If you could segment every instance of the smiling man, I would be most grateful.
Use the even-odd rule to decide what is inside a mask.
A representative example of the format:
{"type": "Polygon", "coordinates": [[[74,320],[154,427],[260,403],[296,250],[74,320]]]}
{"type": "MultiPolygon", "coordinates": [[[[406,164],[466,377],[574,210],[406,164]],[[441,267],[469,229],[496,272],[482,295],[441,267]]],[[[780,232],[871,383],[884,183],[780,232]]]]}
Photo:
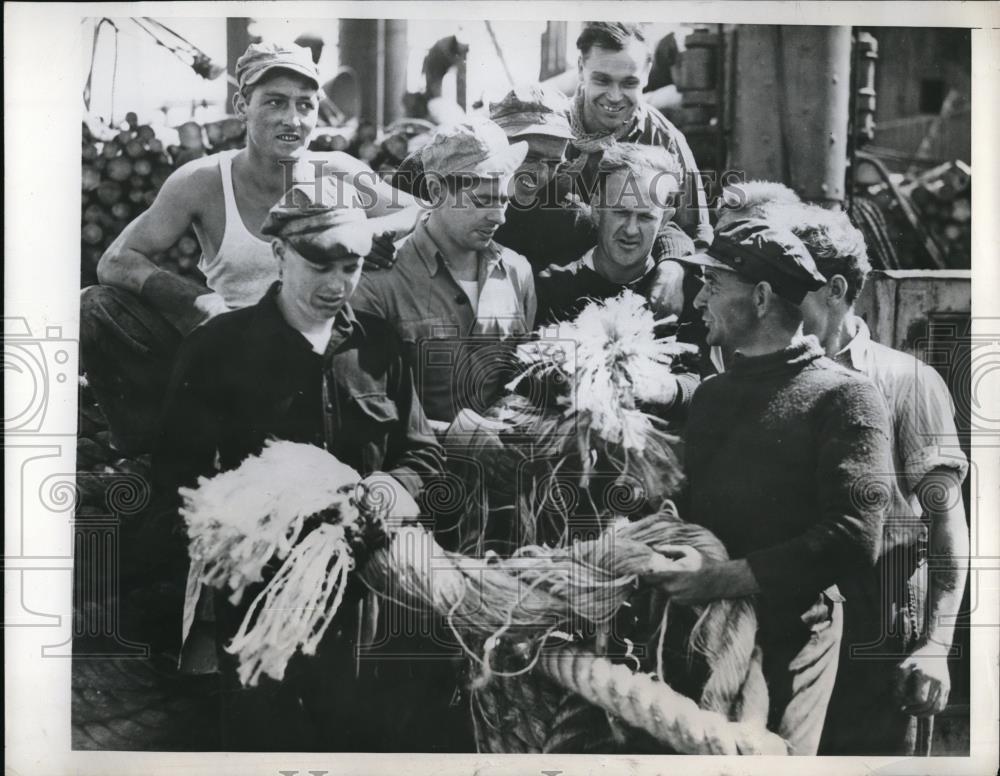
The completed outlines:
{"type": "Polygon", "coordinates": [[[816,754],[837,668],[843,614],[834,585],[871,572],[878,554],[884,512],[888,504],[885,479],[890,463],[889,423],[884,402],[872,382],[828,360],[814,337],[803,336],[803,299],[826,283],[806,248],[791,232],[754,220],[742,220],[719,231],[709,251],[688,261],[704,267],[706,281],[694,304],[705,316],[708,344],[726,346],[736,355],[725,372],[702,381],[691,402],[686,433],[685,470],[689,484],[684,518],[710,528],[724,544],[732,560],[713,563],[689,547],[665,548],[676,560],[661,577],[661,588],[678,603],[700,603],[756,595],[763,669],[770,697],[769,728],[785,738],[794,754],[816,754]]]}
{"type": "Polygon", "coordinates": [[[354,306],[390,321],[404,341],[413,368],[420,398],[436,430],[443,432],[463,408],[482,413],[497,399],[509,376],[509,356],[518,335],[528,333],[534,325],[536,302],[532,269],[524,257],[494,242],[497,230],[504,224],[512,175],[521,166],[529,147],[523,140],[511,145],[502,129],[492,121],[483,119],[440,129],[420,153],[432,207],[398,251],[398,259],[392,271],[366,274],[360,283],[354,306]]]}
{"type": "MultiPolygon", "coordinates": [[[[577,178],[577,188],[583,192],[592,191],[595,183],[597,165],[604,150],[615,142],[637,143],[662,147],[676,159],[681,173],[681,201],[674,220],[689,237],[704,247],[712,242],[712,230],[704,192],[693,155],[682,133],[657,110],[643,101],[642,92],[649,78],[653,58],[641,24],[620,22],[587,22],[577,40],[580,85],[572,105],[570,120],[575,135],[566,157],[574,162],[567,171],[577,178]]],[[[683,251],[664,246],[666,255],[683,255],[683,251]]],[[[669,232],[662,239],[670,240],[669,232]]]]}
{"type": "Polygon", "coordinates": [[[345,153],[307,153],[308,141],[317,121],[320,76],[307,48],[252,44],[238,61],[235,75],[240,86],[233,103],[236,114],[246,125],[246,147],[199,158],[180,167],[167,179],[150,208],[128,225],[106,251],[97,268],[100,285],[84,289],[81,300],[81,353],[89,381],[110,425],[113,442],[123,454],[134,455],[149,451],[156,417],[177,348],[185,335],[218,313],[255,304],[278,275],[278,262],[258,226],[289,186],[289,172],[315,175],[314,162],[324,162],[326,175],[361,176],[376,237],[373,259],[391,252],[391,240],[411,230],[420,209],[413,198],[378,181],[370,169],[345,153]],[[157,267],[153,257],[170,249],[192,226],[203,250],[199,264],[208,288],[157,267]]]}

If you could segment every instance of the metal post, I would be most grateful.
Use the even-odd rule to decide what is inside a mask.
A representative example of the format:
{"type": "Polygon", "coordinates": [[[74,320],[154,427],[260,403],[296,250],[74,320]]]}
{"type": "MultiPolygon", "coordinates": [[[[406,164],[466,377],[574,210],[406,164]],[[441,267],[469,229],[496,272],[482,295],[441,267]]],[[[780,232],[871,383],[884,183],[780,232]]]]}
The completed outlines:
{"type": "MultiPolygon", "coordinates": [[[[228,17],[226,21],[227,57],[227,72],[230,77],[235,80],[237,61],[249,45],[251,41],[248,27],[250,19],[246,17],[228,17]]],[[[234,111],[233,106],[233,99],[237,90],[233,80],[229,80],[227,84],[227,91],[226,110],[228,114],[232,115],[234,111]]]]}
{"type": "Polygon", "coordinates": [[[353,68],[358,77],[360,96],[360,119],[378,122],[382,112],[382,95],[380,91],[382,68],[381,48],[379,44],[381,20],[369,19],[340,19],[339,40],[340,64],[353,68]]]}
{"type": "Polygon", "coordinates": [[[568,68],[566,53],[567,49],[567,39],[568,23],[564,21],[548,21],[546,28],[541,37],[541,60],[539,80],[543,81],[565,72],[568,68]]]}
{"type": "Polygon", "coordinates": [[[384,20],[384,101],[383,106],[385,123],[388,124],[404,116],[403,98],[407,90],[407,20],[384,20]]]}
{"type": "Polygon", "coordinates": [[[739,28],[736,57],[731,168],[744,171],[746,177],[783,182],[795,189],[804,199],[839,208],[844,199],[850,81],[851,30],[847,27],[828,27],[749,25],[739,28]]]}

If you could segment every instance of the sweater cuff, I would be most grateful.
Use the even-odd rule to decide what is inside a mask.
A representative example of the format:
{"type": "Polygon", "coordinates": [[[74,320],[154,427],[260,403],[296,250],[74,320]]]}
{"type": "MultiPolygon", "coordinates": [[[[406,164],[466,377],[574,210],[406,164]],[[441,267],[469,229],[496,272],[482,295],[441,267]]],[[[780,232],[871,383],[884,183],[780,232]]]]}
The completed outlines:
{"type": "Polygon", "coordinates": [[[792,542],[749,553],[746,559],[764,597],[773,600],[780,600],[802,594],[804,588],[810,584],[816,560],[801,547],[796,547],[792,542]]]}

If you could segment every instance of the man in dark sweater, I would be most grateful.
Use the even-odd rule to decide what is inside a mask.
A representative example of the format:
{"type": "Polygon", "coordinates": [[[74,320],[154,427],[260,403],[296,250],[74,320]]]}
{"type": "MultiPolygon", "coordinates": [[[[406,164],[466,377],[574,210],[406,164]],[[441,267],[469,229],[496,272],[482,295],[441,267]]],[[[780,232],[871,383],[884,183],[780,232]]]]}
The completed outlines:
{"type": "MultiPolygon", "coordinates": [[[[620,144],[604,153],[598,167],[598,187],[591,211],[596,244],[576,260],[564,266],[552,264],[540,273],[536,281],[538,304],[536,321],[541,324],[573,319],[590,301],[615,297],[627,288],[648,298],[665,279],[660,270],[663,260],[654,258],[654,245],[661,227],[674,214],[673,197],[678,189],[680,168],[663,148],[634,144],[620,144]]],[[[660,316],[679,315],[683,310],[683,298],[679,282],[669,282],[667,296],[657,295],[660,316]]],[[[683,271],[680,265],[672,264],[671,280],[681,277],[683,271]]]]}
{"type": "Polygon", "coordinates": [[[747,219],[720,231],[708,252],[691,259],[704,267],[705,285],[694,302],[706,318],[708,343],[729,346],[736,355],[725,373],[707,379],[696,391],[689,411],[685,468],[690,486],[684,516],[713,530],[729,550],[731,561],[711,562],[689,547],[666,548],[674,567],[658,576],[660,586],[677,602],[692,603],[755,595],[758,601],[759,637],[770,696],[769,727],[785,737],[793,753],[815,755],[835,675],[842,620],[835,583],[875,564],[888,489],[883,479],[890,460],[887,412],[874,384],[825,358],[816,338],[803,337],[800,305],[805,295],[825,283],[805,248],[793,234],[747,219]]]}

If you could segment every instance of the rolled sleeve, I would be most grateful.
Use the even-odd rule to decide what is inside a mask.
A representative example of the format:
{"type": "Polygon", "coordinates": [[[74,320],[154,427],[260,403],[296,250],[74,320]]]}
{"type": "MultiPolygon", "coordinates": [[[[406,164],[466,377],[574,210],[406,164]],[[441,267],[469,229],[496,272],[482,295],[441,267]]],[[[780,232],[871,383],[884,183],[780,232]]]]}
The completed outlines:
{"type": "Polygon", "coordinates": [[[898,420],[895,440],[906,484],[912,492],[923,478],[933,470],[943,468],[954,471],[961,481],[968,473],[968,461],[961,449],[955,424],[952,400],[945,382],[934,369],[917,360],[916,379],[903,381],[898,387],[896,416],[898,420]]]}

